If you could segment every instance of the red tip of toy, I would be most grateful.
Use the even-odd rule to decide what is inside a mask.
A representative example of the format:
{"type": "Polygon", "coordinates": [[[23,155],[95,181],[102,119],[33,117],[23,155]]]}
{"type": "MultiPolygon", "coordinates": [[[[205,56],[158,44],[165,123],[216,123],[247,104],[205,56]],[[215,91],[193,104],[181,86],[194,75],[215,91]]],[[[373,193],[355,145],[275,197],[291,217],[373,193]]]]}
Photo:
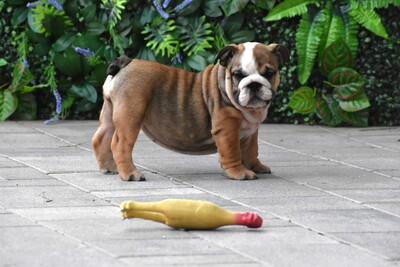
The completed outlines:
{"type": "Polygon", "coordinates": [[[263,220],[260,216],[255,213],[248,212],[244,212],[246,213],[237,214],[236,220],[239,225],[244,225],[250,228],[258,228],[262,226],[263,220]]]}

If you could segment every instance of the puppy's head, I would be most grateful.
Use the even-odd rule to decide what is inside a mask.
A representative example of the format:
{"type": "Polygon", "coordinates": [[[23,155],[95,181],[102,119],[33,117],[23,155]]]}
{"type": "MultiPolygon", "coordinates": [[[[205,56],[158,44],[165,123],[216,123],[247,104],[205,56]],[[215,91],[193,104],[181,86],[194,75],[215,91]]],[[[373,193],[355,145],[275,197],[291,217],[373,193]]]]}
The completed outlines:
{"type": "Polygon", "coordinates": [[[219,86],[226,94],[233,105],[241,109],[250,109],[267,108],[275,95],[275,92],[280,82],[279,69],[289,58],[289,52],[285,46],[278,44],[271,44],[267,46],[260,43],[253,42],[236,45],[235,44],[224,47],[218,54],[215,61],[219,61],[220,66],[226,71],[219,71],[219,86]]]}

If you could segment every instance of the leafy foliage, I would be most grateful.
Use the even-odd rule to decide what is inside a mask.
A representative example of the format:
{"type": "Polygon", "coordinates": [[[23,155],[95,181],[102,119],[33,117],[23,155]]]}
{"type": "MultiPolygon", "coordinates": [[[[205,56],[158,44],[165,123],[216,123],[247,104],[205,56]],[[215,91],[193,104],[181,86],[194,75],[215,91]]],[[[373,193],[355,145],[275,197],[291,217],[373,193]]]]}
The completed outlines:
{"type": "Polygon", "coordinates": [[[278,20],[287,17],[292,17],[296,15],[302,15],[296,36],[296,43],[299,59],[299,68],[298,79],[301,84],[305,84],[309,78],[315,62],[315,55],[318,50],[320,59],[323,51],[333,42],[342,37],[347,42],[354,58],[357,48],[357,28],[354,24],[358,23],[375,34],[384,38],[389,38],[386,30],[374,8],[381,7],[386,7],[390,4],[400,5],[398,1],[378,1],[372,0],[360,1],[356,0],[340,1],[329,0],[323,1],[299,0],[285,0],[274,8],[269,13],[265,18],[266,21],[278,20]]]}
{"type": "Polygon", "coordinates": [[[359,75],[355,70],[349,67],[352,61],[350,51],[346,44],[340,39],[333,43],[326,49],[322,59],[321,67],[323,72],[328,74],[326,84],[330,86],[330,92],[326,95],[321,89],[317,95],[316,91],[307,86],[303,86],[296,90],[292,95],[288,106],[292,108],[296,113],[307,114],[314,112],[327,124],[331,126],[337,126],[344,122],[356,126],[368,126],[368,112],[365,111],[370,107],[370,103],[364,89],[366,80],[359,75]]]}
{"type": "Polygon", "coordinates": [[[87,112],[100,106],[98,95],[105,77],[106,69],[111,60],[121,54],[144,59],[153,60],[191,70],[200,70],[213,61],[213,57],[221,46],[232,42],[251,41],[254,37],[254,30],[243,30],[244,22],[243,10],[248,6],[258,9],[271,8],[275,1],[241,0],[218,1],[214,0],[137,0],[133,1],[123,0],[57,0],[39,0],[34,2],[16,1],[0,1],[0,12],[6,11],[7,16],[0,19],[0,35],[4,41],[0,45],[0,66],[1,70],[0,83],[0,120],[5,120],[13,114],[15,118],[36,118],[36,102],[35,95],[44,95],[49,104],[40,97],[36,100],[45,104],[51,118],[48,123],[70,116],[72,111],[76,114],[87,112]],[[44,87],[46,91],[35,91],[44,87]]]}

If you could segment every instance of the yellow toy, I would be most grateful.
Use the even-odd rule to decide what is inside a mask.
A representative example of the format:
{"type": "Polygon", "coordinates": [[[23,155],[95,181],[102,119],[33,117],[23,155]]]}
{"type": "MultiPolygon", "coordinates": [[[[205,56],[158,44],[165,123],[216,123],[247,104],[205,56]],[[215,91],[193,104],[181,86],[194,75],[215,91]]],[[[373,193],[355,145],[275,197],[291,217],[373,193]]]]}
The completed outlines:
{"type": "Polygon", "coordinates": [[[213,229],[227,225],[243,225],[252,228],[257,228],[261,227],[263,221],[261,217],[254,213],[249,212],[243,213],[239,213],[232,211],[226,210],[210,202],[204,201],[173,199],[167,199],[159,202],[145,202],[125,201],[120,206],[123,218],[139,218],[156,221],[177,229],[193,229],[200,230],[213,229]]]}

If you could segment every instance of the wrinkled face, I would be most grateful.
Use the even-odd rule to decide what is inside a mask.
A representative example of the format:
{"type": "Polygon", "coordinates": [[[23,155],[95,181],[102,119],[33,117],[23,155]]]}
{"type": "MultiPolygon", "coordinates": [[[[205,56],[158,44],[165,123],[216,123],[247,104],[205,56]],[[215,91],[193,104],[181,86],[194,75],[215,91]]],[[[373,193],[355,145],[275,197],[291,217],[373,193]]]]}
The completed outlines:
{"type": "Polygon", "coordinates": [[[275,91],[279,83],[279,77],[278,62],[277,58],[270,49],[263,45],[258,43],[246,43],[238,47],[244,50],[237,58],[232,67],[231,73],[232,75],[232,88],[234,98],[240,106],[250,108],[256,108],[267,107],[275,95],[275,91]]]}

